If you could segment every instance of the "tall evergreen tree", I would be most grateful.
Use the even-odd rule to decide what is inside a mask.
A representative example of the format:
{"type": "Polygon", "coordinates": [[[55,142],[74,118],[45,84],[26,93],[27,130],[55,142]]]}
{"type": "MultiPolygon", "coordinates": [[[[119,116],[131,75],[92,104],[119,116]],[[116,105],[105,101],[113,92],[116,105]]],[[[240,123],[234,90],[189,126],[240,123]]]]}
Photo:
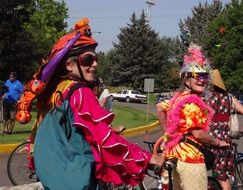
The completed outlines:
{"type": "Polygon", "coordinates": [[[154,79],[157,78],[160,69],[163,62],[163,57],[161,53],[161,42],[158,36],[158,34],[153,31],[150,26],[146,19],[144,12],[142,12],[141,16],[138,20],[134,12],[130,20],[132,22],[125,27],[121,29],[121,33],[117,35],[120,43],[114,44],[115,53],[111,60],[112,82],[113,85],[124,85],[131,86],[136,89],[142,89],[144,84],[144,78],[150,78],[154,79]]]}
{"type": "Polygon", "coordinates": [[[222,14],[221,14],[212,22],[211,22],[207,31],[204,36],[204,41],[207,51],[208,49],[208,54],[212,59],[214,63],[215,67],[219,68],[221,72],[223,78],[226,84],[227,90],[233,91],[235,92],[239,91],[243,92],[243,55],[243,2],[239,0],[232,0],[231,5],[227,6],[222,14]]]}

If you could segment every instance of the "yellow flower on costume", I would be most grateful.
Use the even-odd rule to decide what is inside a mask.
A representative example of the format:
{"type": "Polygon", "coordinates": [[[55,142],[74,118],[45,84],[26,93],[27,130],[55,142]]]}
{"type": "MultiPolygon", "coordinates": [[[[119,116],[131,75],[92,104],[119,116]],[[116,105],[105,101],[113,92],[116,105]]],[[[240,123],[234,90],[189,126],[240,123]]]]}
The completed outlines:
{"type": "Polygon", "coordinates": [[[181,114],[182,117],[181,118],[180,123],[185,126],[185,128],[199,127],[200,126],[205,125],[205,124],[207,121],[207,114],[203,112],[203,111],[200,107],[193,103],[190,103],[185,105],[184,109],[182,109],[181,114]]]}

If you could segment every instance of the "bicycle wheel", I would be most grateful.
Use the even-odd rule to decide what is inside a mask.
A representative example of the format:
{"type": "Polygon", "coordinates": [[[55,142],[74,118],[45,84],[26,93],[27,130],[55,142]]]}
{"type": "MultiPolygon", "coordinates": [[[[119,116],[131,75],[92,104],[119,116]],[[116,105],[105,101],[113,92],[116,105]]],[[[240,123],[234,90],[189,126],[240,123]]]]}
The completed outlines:
{"type": "Polygon", "coordinates": [[[154,190],[158,189],[159,185],[162,185],[160,184],[159,184],[159,180],[157,176],[151,175],[145,175],[145,177],[143,181],[139,183],[139,186],[141,190],[154,190]]]}
{"type": "Polygon", "coordinates": [[[214,178],[210,176],[208,176],[208,190],[222,190],[222,189],[218,181],[214,178]]]}
{"type": "Polygon", "coordinates": [[[28,153],[27,146],[29,143],[29,141],[27,141],[17,146],[10,155],[7,162],[7,173],[10,180],[13,185],[21,185],[26,184],[33,183],[37,182],[37,177],[34,171],[28,167],[28,153]]]}
{"type": "Polygon", "coordinates": [[[234,185],[234,188],[238,190],[239,189],[243,189],[243,160],[239,160],[236,165],[235,172],[235,181],[233,185],[234,185]]]}

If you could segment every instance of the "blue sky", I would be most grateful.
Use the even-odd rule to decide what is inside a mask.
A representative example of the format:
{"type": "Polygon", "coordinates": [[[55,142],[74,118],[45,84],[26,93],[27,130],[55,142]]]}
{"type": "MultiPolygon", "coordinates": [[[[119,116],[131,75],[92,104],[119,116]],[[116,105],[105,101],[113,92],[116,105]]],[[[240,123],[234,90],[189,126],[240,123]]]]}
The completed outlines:
{"type": "MultiPolygon", "coordinates": [[[[78,0],[64,0],[69,10],[68,14],[70,18],[66,20],[69,28],[72,28],[76,21],[83,17],[87,17],[90,19],[90,23],[93,33],[94,38],[97,40],[99,44],[96,51],[102,51],[106,52],[113,47],[112,42],[118,42],[117,36],[120,32],[120,27],[126,27],[130,20],[132,13],[135,12],[137,17],[140,17],[142,10],[147,11],[148,9],[147,0],[88,0],[84,1],[78,0]]],[[[184,19],[191,15],[191,11],[193,7],[198,5],[200,1],[196,0],[149,0],[156,4],[151,7],[151,19],[150,24],[153,29],[158,32],[160,37],[166,36],[169,37],[174,37],[180,33],[178,24],[180,19],[184,19]]],[[[211,4],[214,0],[200,0],[204,4],[206,1],[211,4]]],[[[220,0],[224,3],[230,2],[230,0],[220,0]]]]}

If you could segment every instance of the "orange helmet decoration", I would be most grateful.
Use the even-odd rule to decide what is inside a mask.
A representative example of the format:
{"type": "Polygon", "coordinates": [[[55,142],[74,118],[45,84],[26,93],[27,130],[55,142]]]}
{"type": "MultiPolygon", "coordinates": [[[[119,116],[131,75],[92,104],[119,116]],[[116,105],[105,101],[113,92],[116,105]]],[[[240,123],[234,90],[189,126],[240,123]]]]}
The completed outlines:
{"type": "Polygon", "coordinates": [[[50,55],[43,63],[39,70],[33,76],[33,80],[29,81],[25,88],[24,92],[17,104],[16,120],[21,123],[24,124],[30,121],[31,117],[30,112],[32,103],[36,96],[43,92],[45,89],[46,85],[49,81],[54,72],[61,62],[68,57],[78,55],[83,52],[86,48],[90,48],[95,49],[98,44],[91,36],[92,35],[91,30],[89,24],[89,18],[83,18],[75,24],[73,32],[67,34],[62,37],[55,43],[53,47],[50,55]]]}
{"type": "Polygon", "coordinates": [[[71,39],[75,37],[76,33],[80,31],[81,35],[76,41],[69,51],[69,54],[80,54],[81,51],[87,47],[94,47],[94,48],[99,44],[90,36],[92,35],[91,30],[89,24],[89,20],[88,18],[84,18],[75,23],[74,30],[74,31],[60,38],[54,45],[51,52],[51,57],[53,56],[66,46],[67,42],[71,39]]]}

